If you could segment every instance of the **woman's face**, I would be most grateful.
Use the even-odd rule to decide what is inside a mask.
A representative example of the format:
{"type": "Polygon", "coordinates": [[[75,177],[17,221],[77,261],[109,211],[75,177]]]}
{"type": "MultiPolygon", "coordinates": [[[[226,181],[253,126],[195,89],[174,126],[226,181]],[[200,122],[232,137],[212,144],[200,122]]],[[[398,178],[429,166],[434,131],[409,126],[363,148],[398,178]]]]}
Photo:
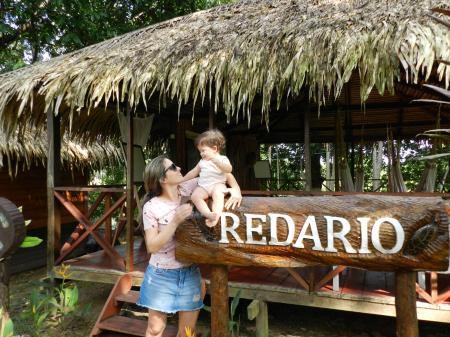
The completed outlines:
{"type": "Polygon", "coordinates": [[[165,173],[163,178],[164,182],[169,183],[178,183],[182,177],[181,171],[180,167],[176,166],[171,160],[166,158],[163,163],[165,169],[164,171],[165,173]]]}

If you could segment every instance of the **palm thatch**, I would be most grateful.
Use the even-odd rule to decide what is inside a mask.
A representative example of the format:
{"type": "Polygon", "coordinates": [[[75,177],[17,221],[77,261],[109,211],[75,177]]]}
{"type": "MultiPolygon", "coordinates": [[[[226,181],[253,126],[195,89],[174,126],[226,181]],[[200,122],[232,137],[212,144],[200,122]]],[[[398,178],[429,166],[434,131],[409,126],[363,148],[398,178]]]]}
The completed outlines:
{"type": "Polygon", "coordinates": [[[403,80],[412,84],[433,74],[447,89],[450,81],[450,65],[435,60],[450,60],[450,33],[447,28],[427,15],[431,8],[449,8],[449,0],[271,0],[247,0],[235,4],[218,7],[147,27],[57,58],[0,76],[0,119],[9,132],[29,118],[42,123],[45,119],[44,110],[51,109],[62,114],[69,124],[79,116],[103,114],[109,111],[108,103],[127,102],[132,108],[154,97],[163,103],[169,99],[178,101],[179,105],[210,101],[216,111],[223,109],[229,119],[251,118],[252,105],[256,98],[261,99],[262,120],[268,123],[271,103],[279,104],[288,97],[298,95],[303,87],[307,88],[311,100],[322,106],[327,96],[338,97],[344,85],[355,70],[359,73],[361,102],[365,101],[374,87],[382,94],[387,90],[393,94],[395,81],[403,80]]]}
{"type": "MultiPolygon", "coordinates": [[[[0,169],[2,169],[2,165],[7,164],[8,172],[11,177],[17,174],[19,169],[27,170],[34,164],[46,165],[47,151],[47,135],[45,129],[41,129],[31,128],[19,136],[17,131],[13,137],[7,138],[5,133],[0,132],[0,169]]],[[[78,139],[71,139],[67,134],[62,137],[61,152],[61,164],[68,169],[95,169],[124,162],[124,158],[119,146],[112,141],[87,143],[78,139]]]]}

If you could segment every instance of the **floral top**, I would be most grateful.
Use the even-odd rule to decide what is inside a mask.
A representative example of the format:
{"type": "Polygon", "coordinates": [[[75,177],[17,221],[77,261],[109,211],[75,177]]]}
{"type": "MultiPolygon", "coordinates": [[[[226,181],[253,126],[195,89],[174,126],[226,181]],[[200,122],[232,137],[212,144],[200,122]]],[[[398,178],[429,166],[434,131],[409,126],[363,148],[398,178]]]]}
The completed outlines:
{"type": "MultiPolygon", "coordinates": [[[[157,196],[146,202],[143,208],[143,218],[144,230],[152,228],[157,228],[159,233],[172,219],[176,210],[180,205],[181,200],[170,202],[172,201],[162,200],[157,196]]],[[[172,238],[157,252],[152,253],[149,264],[156,267],[166,269],[174,269],[184,267],[188,265],[184,263],[180,262],[175,259],[175,238],[173,235],[172,238]]],[[[190,196],[197,185],[199,179],[192,179],[179,185],[179,191],[181,196],[190,196]]]]}

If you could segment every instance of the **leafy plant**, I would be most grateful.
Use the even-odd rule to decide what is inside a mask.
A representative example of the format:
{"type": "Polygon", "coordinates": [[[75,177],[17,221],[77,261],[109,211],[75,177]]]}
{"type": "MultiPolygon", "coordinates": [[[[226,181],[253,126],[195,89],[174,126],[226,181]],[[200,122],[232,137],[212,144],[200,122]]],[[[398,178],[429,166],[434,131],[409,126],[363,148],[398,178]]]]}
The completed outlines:
{"type": "Polygon", "coordinates": [[[0,337],[11,337],[13,336],[14,326],[12,321],[9,317],[8,313],[2,308],[0,308],[0,337]]]}
{"type": "Polygon", "coordinates": [[[237,320],[235,320],[236,310],[240,300],[241,291],[240,288],[231,302],[230,307],[230,311],[229,330],[232,336],[239,336],[240,323],[240,319],[239,315],[237,320]]]}
{"type": "MultiPolygon", "coordinates": [[[[239,336],[240,321],[240,317],[239,316],[237,321],[235,320],[236,310],[240,301],[241,290],[239,289],[236,294],[236,295],[232,300],[230,306],[230,316],[228,324],[229,330],[229,331],[233,337],[235,336],[239,336]]],[[[211,312],[211,307],[206,305],[202,308],[207,312],[211,312]]]]}
{"type": "Polygon", "coordinates": [[[78,287],[74,284],[67,283],[67,280],[70,276],[69,270],[70,266],[63,264],[57,273],[62,279],[60,284],[56,285],[46,282],[40,282],[38,287],[32,290],[30,301],[30,307],[26,310],[24,314],[31,319],[35,330],[38,332],[42,331],[46,326],[55,326],[61,324],[63,320],[68,314],[73,312],[77,305],[79,297],[78,287]]]}
{"type": "MultiPolygon", "coordinates": [[[[20,246],[22,248],[29,248],[34,247],[40,244],[43,240],[37,237],[30,236],[26,236],[20,246]]],[[[31,220],[25,220],[25,226],[27,227],[31,222],[31,220]]],[[[21,213],[22,211],[22,206],[21,206],[18,208],[21,213]]]]}

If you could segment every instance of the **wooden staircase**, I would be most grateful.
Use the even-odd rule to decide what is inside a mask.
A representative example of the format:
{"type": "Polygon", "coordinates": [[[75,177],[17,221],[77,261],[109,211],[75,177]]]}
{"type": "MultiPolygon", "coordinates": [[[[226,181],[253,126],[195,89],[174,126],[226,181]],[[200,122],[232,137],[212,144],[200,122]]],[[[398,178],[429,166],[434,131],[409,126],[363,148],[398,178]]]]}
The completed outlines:
{"type": "MultiPolygon", "coordinates": [[[[121,311],[122,307],[125,303],[134,304],[137,302],[139,292],[132,290],[132,279],[130,275],[126,274],[119,278],[119,279],[112,290],[89,336],[90,337],[118,337],[145,336],[147,325],[147,320],[132,318],[121,315],[121,311]]],[[[172,326],[167,326],[163,334],[163,337],[174,337],[177,333],[177,329],[172,326]]]]}

